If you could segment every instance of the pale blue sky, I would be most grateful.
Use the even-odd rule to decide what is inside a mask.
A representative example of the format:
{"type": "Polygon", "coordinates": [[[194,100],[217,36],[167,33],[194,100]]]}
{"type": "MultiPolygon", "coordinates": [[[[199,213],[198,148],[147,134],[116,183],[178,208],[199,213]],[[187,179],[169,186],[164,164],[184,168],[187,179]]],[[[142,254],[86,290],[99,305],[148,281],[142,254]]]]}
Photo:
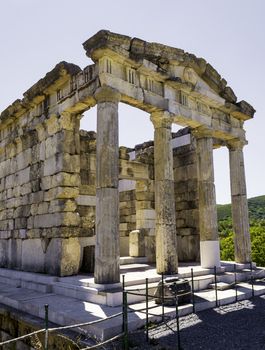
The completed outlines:
{"type": "MultiPolygon", "coordinates": [[[[215,67],[233,89],[239,100],[244,99],[253,105],[257,111],[253,120],[246,122],[245,127],[249,144],[245,149],[245,161],[248,193],[249,197],[265,194],[264,177],[265,167],[264,163],[265,141],[264,135],[265,115],[264,98],[265,20],[265,0],[192,0],[188,1],[168,0],[114,0],[110,1],[104,0],[93,1],[87,0],[1,0],[0,5],[0,53],[1,57],[0,74],[0,107],[1,111],[18,98],[31,86],[62,60],[78,64],[82,68],[90,63],[82,47],[84,41],[101,29],[108,29],[112,31],[181,48],[205,59],[215,67]]],[[[153,137],[153,131],[148,115],[138,110],[121,105],[120,110],[120,144],[131,146],[153,137]]],[[[230,201],[230,193],[228,163],[228,155],[226,150],[214,151],[217,201],[222,204],[230,201]]],[[[87,128],[93,127],[96,112],[88,111],[84,120],[87,128]]]]}

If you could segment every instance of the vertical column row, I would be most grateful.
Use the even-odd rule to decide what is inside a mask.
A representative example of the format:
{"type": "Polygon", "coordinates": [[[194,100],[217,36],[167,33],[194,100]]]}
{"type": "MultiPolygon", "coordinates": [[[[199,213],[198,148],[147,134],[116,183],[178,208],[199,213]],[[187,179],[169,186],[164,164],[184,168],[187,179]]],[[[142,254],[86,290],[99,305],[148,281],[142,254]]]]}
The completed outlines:
{"type": "Polygon", "coordinates": [[[118,187],[119,165],[118,113],[118,105],[120,98],[120,94],[108,87],[102,87],[96,91],[95,96],[97,103],[97,131],[96,170],[96,234],[95,257],[95,268],[94,275],[95,283],[102,284],[115,283],[120,282],[120,275],[119,266],[120,252],[119,229],[119,196],[118,187]]]}
{"type": "Polygon", "coordinates": [[[177,244],[175,212],[174,184],[173,167],[173,157],[171,141],[171,122],[167,113],[160,112],[151,114],[151,120],[153,123],[155,128],[154,139],[154,155],[155,177],[155,199],[156,221],[156,267],[158,273],[173,274],[177,273],[178,269],[177,244]]]}

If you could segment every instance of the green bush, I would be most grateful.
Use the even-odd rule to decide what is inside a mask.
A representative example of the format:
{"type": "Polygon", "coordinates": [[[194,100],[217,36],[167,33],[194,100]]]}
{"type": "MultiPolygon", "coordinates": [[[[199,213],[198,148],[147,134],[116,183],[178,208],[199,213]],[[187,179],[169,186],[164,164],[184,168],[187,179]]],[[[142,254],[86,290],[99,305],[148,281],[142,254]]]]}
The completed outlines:
{"type": "MultiPolygon", "coordinates": [[[[252,248],[252,261],[256,263],[258,267],[259,266],[265,267],[265,222],[264,215],[265,211],[263,207],[259,210],[259,205],[256,205],[256,215],[252,206],[252,213],[250,223],[251,246],[252,248]]],[[[232,221],[231,216],[226,216],[225,219],[219,220],[218,224],[218,228],[220,240],[221,258],[223,260],[234,261],[234,244],[233,237],[234,235],[232,225],[232,221]]],[[[263,201],[261,201],[261,205],[263,205],[263,201]]]]}

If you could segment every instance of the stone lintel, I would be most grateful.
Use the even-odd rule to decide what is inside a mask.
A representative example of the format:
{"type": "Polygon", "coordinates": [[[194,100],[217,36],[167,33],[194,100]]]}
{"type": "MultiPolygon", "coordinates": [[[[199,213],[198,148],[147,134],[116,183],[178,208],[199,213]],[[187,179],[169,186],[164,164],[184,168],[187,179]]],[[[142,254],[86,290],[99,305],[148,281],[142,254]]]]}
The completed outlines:
{"type": "Polygon", "coordinates": [[[195,137],[196,139],[209,138],[213,138],[213,130],[211,129],[207,129],[204,127],[200,127],[192,129],[192,133],[195,137]]]}

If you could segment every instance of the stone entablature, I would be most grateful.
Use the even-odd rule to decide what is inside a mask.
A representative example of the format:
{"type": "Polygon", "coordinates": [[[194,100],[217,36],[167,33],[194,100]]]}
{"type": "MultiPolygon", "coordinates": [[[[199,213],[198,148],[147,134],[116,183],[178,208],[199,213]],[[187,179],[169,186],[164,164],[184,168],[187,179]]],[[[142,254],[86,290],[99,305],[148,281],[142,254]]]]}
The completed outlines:
{"type": "Polygon", "coordinates": [[[95,63],[81,70],[78,66],[64,62],[60,63],[42,79],[25,92],[22,100],[17,100],[0,114],[0,266],[65,275],[77,273],[82,261],[82,248],[88,245],[96,245],[96,283],[117,282],[119,274],[119,237],[117,233],[119,221],[119,193],[126,198],[126,190],[131,191],[131,215],[135,217],[129,219],[128,211],[124,211],[122,226],[131,220],[137,230],[148,230],[146,245],[154,248],[154,236],[161,251],[157,251],[156,260],[159,272],[173,273],[177,271],[177,258],[176,227],[180,236],[194,236],[198,246],[197,233],[200,227],[200,242],[204,252],[214,251],[210,259],[206,259],[206,264],[218,263],[218,244],[216,236],[216,215],[212,155],[213,146],[227,146],[230,151],[231,182],[234,225],[236,229],[236,256],[238,261],[250,259],[250,252],[242,146],[246,143],[244,122],[253,117],[255,110],[245,101],[238,102],[233,91],[210,64],[203,59],[178,49],[102,30],[84,43],[85,50],[95,63]],[[126,150],[118,148],[118,105],[121,101],[149,113],[155,129],[154,143],[145,149],[126,150]],[[181,196],[181,181],[190,182],[194,178],[190,193],[194,190],[193,206],[188,209],[186,221],[190,228],[193,215],[196,228],[184,234],[186,226],[181,226],[179,219],[188,204],[175,199],[181,196]],[[97,104],[98,111],[97,143],[94,135],[80,132],[80,120],[82,113],[97,104]],[[171,123],[190,127],[190,132],[183,136],[179,150],[172,150],[171,123]],[[190,164],[181,164],[176,157],[180,157],[186,148],[190,164]],[[95,240],[93,224],[98,232],[95,240]],[[156,154],[151,161],[149,152],[156,154]],[[184,146],[189,137],[190,146],[184,146]],[[239,174],[239,181],[235,178],[234,174],[239,174]],[[104,245],[108,240],[109,250],[104,245]],[[92,221],[96,211],[96,222],[92,221]],[[205,166],[209,170],[205,176],[205,166]]]}

